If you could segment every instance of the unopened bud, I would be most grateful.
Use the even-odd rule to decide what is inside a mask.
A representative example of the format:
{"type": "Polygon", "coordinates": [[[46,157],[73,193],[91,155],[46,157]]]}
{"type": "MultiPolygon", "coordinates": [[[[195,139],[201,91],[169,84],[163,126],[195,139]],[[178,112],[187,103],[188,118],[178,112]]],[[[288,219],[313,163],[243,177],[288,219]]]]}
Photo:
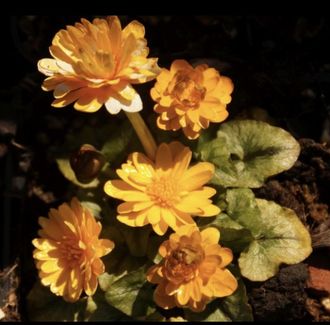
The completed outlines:
{"type": "Polygon", "coordinates": [[[105,163],[105,158],[102,153],[97,150],[93,145],[85,144],[81,146],[79,150],[73,153],[70,158],[70,165],[73,170],[78,181],[82,183],[89,183],[96,178],[101,170],[105,163]]]}

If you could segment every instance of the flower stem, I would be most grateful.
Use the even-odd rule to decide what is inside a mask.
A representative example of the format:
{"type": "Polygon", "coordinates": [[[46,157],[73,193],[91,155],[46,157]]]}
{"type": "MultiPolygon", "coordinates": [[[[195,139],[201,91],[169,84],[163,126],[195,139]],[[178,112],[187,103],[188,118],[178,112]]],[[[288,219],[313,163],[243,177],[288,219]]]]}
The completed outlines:
{"type": "Polygon", "coordinates": [[[147,155],[150,159],[154,160],[156,152],[157,146],[155,141],[151,133],[140,114],[137,112],[132,113],[126,112],[125,112],[127,116],[134,128],[144,148],[147,155]]]}

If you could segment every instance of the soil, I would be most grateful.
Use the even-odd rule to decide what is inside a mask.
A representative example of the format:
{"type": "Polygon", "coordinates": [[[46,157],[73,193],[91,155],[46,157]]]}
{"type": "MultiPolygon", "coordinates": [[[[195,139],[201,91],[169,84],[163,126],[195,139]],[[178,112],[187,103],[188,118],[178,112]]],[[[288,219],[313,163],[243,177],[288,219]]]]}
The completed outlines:
{"type": "Polygon", "coordinates": [[[328,257],[330,253],[329,233],[330,229],[328,206],[327,202],[330,202],[330,149],[326,146],[309,139],[300,139],[301,153],[295,165],[289,170],[268,180],[263,187],[255,190],[256,196],[277,202],[283,206],[294,210],[300,219],[310,231],[314,250],[310,257],[302,263],[296,265],[283,267],[278,275],[259,285],[250,284],[249,291],[250,302],[254,309],[256,320],[291,320],[300,319],[320,321],[329,321],[330,317],[327,310],[321,302],[330,295],[330,261],[328,257]]]}
{"type": "MultiPolygon", "coordinates": [[[[205,60],[233,79],[235,86],[232,102],[229,106],[230,118],[245,117],[263,120],[286,129],[298,139],[301,145],[301,153],[297,162],[290,170],[267,180],[264,186],[254,191],[257,197],[272,200],[295,211],[310,232],[313,240],[313,254],[302,263],[290,266],[282,266],[278,275],[261,284],[246,281],[249,300],[252,306],[255,320],[292,320],[329,321],[330,225],[329,211],[330,189],[330,50],[327,45],[330,41],[330,19],[319,16],[309,17],[303,16],[279,17],[242,15],[238,16],[161,16],[121,16],[124,25],[135,18],[146,26],[148,43],[152,56],[159,57],[159,65],[168,67],[174,59],[184,58],[196,62],[205,60]]],[[[31,241],[37,233],[37,217],[47,214],[48,210],[67,200],[70,195],[68,183],[58,170],[53,158],[57,148],[62,147],[68,134],[78,134],[84,124],[97,127],[108,120],[108,113],[102,110],[95,114],[81,114],[70,107],[59,110],[49,107],[53,96],[39,89],[44,77],[35,69],[38,58],[49,57],[48,48],[55,33],[65,26],[78,21],[80,16],[24,16],[4,17],[1,21],[2,40],[7,44],[7,51],[2,51],[2,62],[6,62],[10,70],[7,78],[0,78],[0,171],[1,217],[0,302],[0,320],[13,321],[28,320],[26,309],[26,297],[38,277],[33,263],[31,241]]],[[[151,85],[144,85],[139,88],[146,107],[153,107],[148,93],[151,85]]]]}

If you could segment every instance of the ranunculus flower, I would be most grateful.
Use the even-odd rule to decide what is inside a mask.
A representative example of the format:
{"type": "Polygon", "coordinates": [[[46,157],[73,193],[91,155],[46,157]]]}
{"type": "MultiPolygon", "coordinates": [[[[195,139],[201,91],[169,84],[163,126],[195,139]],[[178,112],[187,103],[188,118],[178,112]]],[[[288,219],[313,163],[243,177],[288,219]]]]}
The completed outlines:
{"type": "Polygon", "coordinates": [[[111,16],[104,19],[95,18],[92,23],[85,19],[81,19],[81,23],[77,23],[73,26],[68,26],[56,34],[49,49],[53,59],[46,58],[38,61],[38,70],[49,77],[44,81],[42,88],[47,91],[54,90],[54,100],[51,106],[58,107],[63,107],[75,102],[74,108],[80,111],[89,112],[96,112],[104,103],[110,114],[116,114],[122,109],[128,112],[136,112],[142,110],[142,100],[131,85],[144,83],[155,78],[159,72],[156,58],[147,58],[149,51],[145,37],[145,27],[137,21],[132,21],[123,29],[117,16],[111,16]]]}
{"type": "Polygon", "coordinates": [[[227,77],[220,75],[218,71],[213,68],[209,68],[206,64],[202,64],[194,68],[186,60],[175,60],[172,64],[170,70],[165,69],[157,76],[157,81],[151,91],[151,96],[156,103],[154,109],[159,115],[157,119],[157,124],[160,129],[177,131],[182,128],[185,135],[190,139],[195,139],[199,137],[202,129],[208,128],[210,122],[218,123],[223,121],[228,117],[227,104],[231,102],[231,94],[233,90],[233,82],[227,77]]]}
{"type": "Polygon", "coordinates": [[[122,180],[111,180],[106,183],[104,189],[107,195],[126,201],[118,206],[118,220],[130,226],[136,227],[151,224],[155,232],[160,235],[164,235],[169,226],[174,230],[185,224],[196,224],[191,216],[211,217],[219,214],[220,210],[210,199],[217,191],[210,187],[204,186],[212,177],[214,173],[214,165],[207,162],[200,162],[193,166],[189,167],[192,154],[191,150],[178,142],[173,142],[169,144],[163,143],[157,148],[155,162],[141,153],[135,152],[130,155],[127,162],[123,164],[117,173],[122,180]]]}
{"type": "Polygon", "coordinates": [[[76,198],[73,198],[70,205],[66,203],[60,205],[58,209],[51,209],[49,213],[49,218],[39,217],[39,223],[42,228],[38,233],[40,237],[33,240],[32,243],[36,248],[33,254],[42,284],[46,286],[50,286],[50,290],[56,295],[61,296],[67,301],[72,302],[77,301],[83,291],[88,295],[93,295],[97,288],[98,282],[97,278],[105,271],[101,257],[109,253],[114,247],[114,243],[107,239],[98,239],[102,228],[101,223],[96,221],[94,217],[89,210],[83,207],[76,198]]]}
{"type": "Polygon", "coordinates": [[[200,232],[196,226],[186,225],[177,229],[176,233],[171,234],[168,240],[162,243],[159,249],[159,253],[163,258],[160,263],[151,267],[147,273],[147,280],[158,285],[154,293],[154,299],[157,305],[165,309],[169,309],[175,307],[187,307],[196,312],[200,312],[204,310],[207,303],[215,298],[227,296],[231,295],[237,288],[238,284],[236,279],[226,267],[232,261],[233,257],[231,249],[222,247],[218,244],[220,237],[220,233],[216,228],[210,227],[200,232]]]}

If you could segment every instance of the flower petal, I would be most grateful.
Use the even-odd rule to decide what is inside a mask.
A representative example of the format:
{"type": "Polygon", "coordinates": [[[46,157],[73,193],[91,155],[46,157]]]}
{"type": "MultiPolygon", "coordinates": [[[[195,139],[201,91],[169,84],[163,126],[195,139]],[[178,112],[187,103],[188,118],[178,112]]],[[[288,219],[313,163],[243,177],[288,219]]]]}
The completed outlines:
{"type": "Polygon", "coordinates": [[[113,97],[109,98],[105,103],[106,108],[110,114],[117,114],[122,110],[126,111],[127,112],[137,112],[142,110],[143,106],[140,96],[136,93],[135,95],[131,101],[120,101],[117,99],[113,97]]]}
{"type": "Polygon", "coordinates": [[[201,231],[202,240],[203,244],[207,246],[208,245],[218,244],[218,243],[220,239],[220,234],[219,230],[214,227],[210,227],[201,231]]]}

